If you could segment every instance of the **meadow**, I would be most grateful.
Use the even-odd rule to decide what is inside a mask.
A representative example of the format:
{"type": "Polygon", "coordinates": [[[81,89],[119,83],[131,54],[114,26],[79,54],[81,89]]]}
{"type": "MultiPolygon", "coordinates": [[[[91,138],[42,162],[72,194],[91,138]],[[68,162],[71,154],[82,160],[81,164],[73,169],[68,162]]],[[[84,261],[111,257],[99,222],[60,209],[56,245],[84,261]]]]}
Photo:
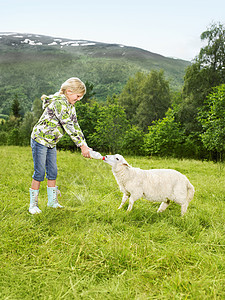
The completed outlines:
{"type": "Polygon", "coordinates": [[[42,211],[40,215],[30,215],[28,211],[29,203],[29,190],[33,169],[33,165],[30,147],[0,146],[0,299],[11,300],[24,299],[95,299],[120,299],[124,300],[173,299],[225,299],[225,170],[222,164],[204,161],[141,157],[124,157],[133,166],[145,169],[156,168],[172,168],[184,173],[195,187],[196,192],[185,216],[181,218],[179,205],[173,204],[162,214],[157,214],[158,204],[141,199],[136,202],[131,213],[126,212],[127,204],[122,210],[118,210],[122,195],[112,173],[110,166],[101,161],[84,159],[79,152],[58,152],[58,185],[62,195],[58,201],[66,208],[59,210],[47,208],[46,179],[42,184],[40,189],[39,206],[42,211]]]}

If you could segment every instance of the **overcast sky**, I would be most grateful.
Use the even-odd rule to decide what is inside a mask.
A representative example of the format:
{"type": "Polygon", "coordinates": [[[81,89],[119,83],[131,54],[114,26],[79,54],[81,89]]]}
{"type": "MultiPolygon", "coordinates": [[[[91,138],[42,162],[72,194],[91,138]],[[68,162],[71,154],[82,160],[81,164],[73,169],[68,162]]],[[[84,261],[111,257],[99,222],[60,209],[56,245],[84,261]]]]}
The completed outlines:
{"type": "Polygon", "coordinates": [[[105,0],[38,0],[1,0],[0,32],[11,32],[39,34],[72,39],[80,39],[101,42],[114,43],[137,47],[169,57],[182,58],[180,59],[191,60],[198,54],[200,49],[203,45],[200,39],[200,35],[204,31],[214,22],[219,22],[225,25],[225,0],[155,0],[113,0],[109,1],[105,0]]]}

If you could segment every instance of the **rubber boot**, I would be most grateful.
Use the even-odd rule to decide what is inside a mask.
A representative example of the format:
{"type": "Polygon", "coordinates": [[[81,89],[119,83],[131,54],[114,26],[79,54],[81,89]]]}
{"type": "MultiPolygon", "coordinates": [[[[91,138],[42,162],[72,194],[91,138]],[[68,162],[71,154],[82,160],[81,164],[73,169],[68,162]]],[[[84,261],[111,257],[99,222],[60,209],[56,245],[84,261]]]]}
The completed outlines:
{"type": "Polygon", "coordinates": [[[32,214],[37,214],[41,213],[41,211],[38,207],[38,200],[39,190],[34,190],[30,188],[30,203],[29,212],[32,214]]]}
{"type": "Polygon", "coordinates": [[[59,208],[63,208],[63,206],[61,206],[58,202],[58,194],[62,195],[61,194],[60,191],[59,191],[57,186],[55,187],[47,187],[48,201],[47,205],[48,207],[59,208]]]}

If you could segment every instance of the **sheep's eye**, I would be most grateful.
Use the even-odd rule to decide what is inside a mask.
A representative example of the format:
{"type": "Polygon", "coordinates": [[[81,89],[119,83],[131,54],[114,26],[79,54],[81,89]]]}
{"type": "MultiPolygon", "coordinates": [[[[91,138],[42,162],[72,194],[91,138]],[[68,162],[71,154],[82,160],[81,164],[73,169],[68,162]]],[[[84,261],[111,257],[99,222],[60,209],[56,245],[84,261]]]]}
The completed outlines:
{"type": "Polygon", "coordinates": [[[116,160],[119,160],[119,158],[116,158],[116,160]]]}

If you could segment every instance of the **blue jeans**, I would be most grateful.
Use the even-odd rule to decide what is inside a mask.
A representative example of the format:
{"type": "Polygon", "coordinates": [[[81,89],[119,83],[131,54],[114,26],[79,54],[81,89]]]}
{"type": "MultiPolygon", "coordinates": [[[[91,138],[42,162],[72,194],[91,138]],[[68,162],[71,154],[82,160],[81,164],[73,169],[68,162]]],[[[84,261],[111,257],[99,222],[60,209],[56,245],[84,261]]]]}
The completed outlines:
{"type": "Polygon", "coordinates": [[[55,180],[57,177],[57,161],[56,157],[57,157],[56,147],[52,148],[49,148],[37,142],[33,139],[31,139],[31,143],[32,153],[34,165],[34,173],[32,177],[34,180],[39,181],[44,181],[45,173],[45,169],[46,171],[46,178],[50,180],[55,180]]]}

